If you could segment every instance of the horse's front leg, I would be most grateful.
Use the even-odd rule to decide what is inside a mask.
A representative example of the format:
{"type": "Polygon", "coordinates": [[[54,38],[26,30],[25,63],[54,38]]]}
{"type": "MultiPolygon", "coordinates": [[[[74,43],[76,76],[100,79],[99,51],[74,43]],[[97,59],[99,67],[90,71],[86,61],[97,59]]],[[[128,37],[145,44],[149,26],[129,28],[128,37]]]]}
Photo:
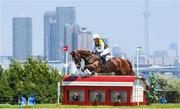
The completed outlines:
{"type": "Polygon", "coordinates": [[[91,63],[91,65],[86,65],[85,64],[84,69],[87,69],[91,71],[91,72],[96,70],[95,65],[94,67],[91,63]]]}
{"type": "Polygon", "coordinates": [[[95,72],[92,70],[94,69],[92,65],[85,65],[83,69],[82,70],[83,72],[88,74],[89,75],[93,75],[95,72]]]}

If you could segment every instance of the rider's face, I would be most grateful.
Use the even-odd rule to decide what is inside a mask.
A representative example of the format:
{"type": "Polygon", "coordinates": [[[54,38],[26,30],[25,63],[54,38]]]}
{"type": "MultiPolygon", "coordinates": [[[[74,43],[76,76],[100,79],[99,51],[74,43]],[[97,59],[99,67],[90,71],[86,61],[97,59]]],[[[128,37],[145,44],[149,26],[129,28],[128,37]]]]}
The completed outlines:
{"type": "Polygon", "coordinates": [[[95,45],[99,45],[99,39],[97,38],[95,39],[94,40],[95,45]]]}

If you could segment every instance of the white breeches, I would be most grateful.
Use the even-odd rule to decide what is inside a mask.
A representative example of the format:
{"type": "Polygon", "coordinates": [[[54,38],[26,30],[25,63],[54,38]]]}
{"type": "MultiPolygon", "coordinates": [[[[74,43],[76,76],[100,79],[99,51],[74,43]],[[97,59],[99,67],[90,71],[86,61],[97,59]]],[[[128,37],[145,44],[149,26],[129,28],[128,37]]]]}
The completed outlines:
{"type": "Polygon", "coordinates": [[[111,52],[110,48],[106,48],[100,55],[101,56],[106,56],[106,61],[107,61],[112,58],[111,52]]]}

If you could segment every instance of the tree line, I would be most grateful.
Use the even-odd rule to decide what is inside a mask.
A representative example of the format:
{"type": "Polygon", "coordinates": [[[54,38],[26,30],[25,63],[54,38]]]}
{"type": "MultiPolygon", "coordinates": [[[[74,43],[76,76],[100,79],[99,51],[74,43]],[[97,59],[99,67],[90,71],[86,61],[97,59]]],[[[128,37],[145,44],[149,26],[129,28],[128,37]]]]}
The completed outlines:
{"type": "MultiPolygon", "coordinates": [[[[0,64],[0,104],[2,103],[6,103],[17,104],[18,102],[18,98],[22,96],[26,97],[27,98],[32,95],[36,98],[36,103],[56,103],[57,101],[57,83],[61,81],[63,77],[60,75],[58,70],[49,66],[47,62],[42,61],[38,59],[35,59],[31,57],[28,57],[24,63],[21,63],[16,60],[12,59],[9,68],[4,70],[0,64]]],[[[155,74],[151,73],[149,80],[150,86],[150,90],[148,94],[149,101],[152,103],[157,103],[160,95],[166,96],[167,100],[173,102],[180,102],[180,79],[175,78],[170,76],[166,76],[159,73],[155,74]]],[[[63,96],[61,92],[61,97],[63,96]]]]}

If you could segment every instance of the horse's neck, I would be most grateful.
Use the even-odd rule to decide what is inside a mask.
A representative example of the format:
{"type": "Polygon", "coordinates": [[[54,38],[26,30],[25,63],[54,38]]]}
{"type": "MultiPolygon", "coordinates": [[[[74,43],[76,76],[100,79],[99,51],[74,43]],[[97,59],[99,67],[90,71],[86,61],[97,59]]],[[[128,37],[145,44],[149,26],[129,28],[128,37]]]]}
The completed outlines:
{"type": "Polygon", "coordinates": [[[93,53],[89,52],[80,52],[82,53],[78,53],[80,54],[82,59],[84,60],[85,64],[90,64],[96,60],[97,60],[97,58],[93,53]],[[91,60],[91,61],[90,62],[90,60],[91,60]]]}
{"type": "Polygon", "coordinates": [[[81,58],[85,60],[83,61],[88,61],[87,58],[87,57],[91,56],[91,54],[85,51],[80,51],[78,52],[81,58]]]}
{"type": "Polygon", "coordinates": [[[80,54],[82,59],[85,59],[89,56],[91,55],[84,53],[82,53],[80,54]]]}

